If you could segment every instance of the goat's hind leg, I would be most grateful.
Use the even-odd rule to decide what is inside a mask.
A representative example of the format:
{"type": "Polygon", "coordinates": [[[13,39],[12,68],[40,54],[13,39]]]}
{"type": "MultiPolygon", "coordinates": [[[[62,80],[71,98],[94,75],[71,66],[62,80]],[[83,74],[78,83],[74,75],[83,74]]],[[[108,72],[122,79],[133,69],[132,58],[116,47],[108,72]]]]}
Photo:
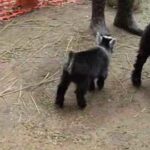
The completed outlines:
{"type": "Polygon", "coordinates": [[[106,77],[107,79],[108,74],[108,70],[105,70],[103,74],[100,74],[97,81],[97,85],[99,90],[103,89],[105,81],[106,77]]]}
{"type": "Polygon", "coordinates": [[[61,78],[60,84],[58,86],[56,97],[55,104],[59,106],[61,109],[63,106],[64,100],[64,96],[66,92],[71,81],[70,76],[68,72],[64,70],[61,78]]]}
{"type": "Polygon", "coordinates": [[[94,91],[95,89],[95,84],[94,79],[91,79],[89,87],[89,91],[94,91]]]}
{"type": "Polygon", "coordinates": [[[76,95],[77,99],[77,103],[80,108],[82,109],[86,107],[86,101],[85,97],[84,97],[89,87],[89,80],[88,79],[84,79],[83,81],[77,84],[76,95]]]}
{"type": "Polygon", "coordinates": [[[103,89],[104,85],[105,78],[101,76],[98,78],[97,85],[99,90],[103,89]]]}
{"type": "Polygon", "coordinates": [[[145,63],[149,55],[143,52],[141,53],[140,51],[138,55],[137,54],[137,59],[134,65],[134,69],[132,73],[132,82],[135,87],[140,87],[141,85],[141,75],[143,66],[145,63]]]}

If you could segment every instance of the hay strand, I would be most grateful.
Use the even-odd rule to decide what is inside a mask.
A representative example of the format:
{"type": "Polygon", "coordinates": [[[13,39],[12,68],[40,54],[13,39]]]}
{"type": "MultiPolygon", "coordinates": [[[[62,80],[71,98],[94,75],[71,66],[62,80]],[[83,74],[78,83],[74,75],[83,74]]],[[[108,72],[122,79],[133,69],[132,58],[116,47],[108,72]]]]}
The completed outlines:
{"type": "Polygon", "coordinates": [[[35,108],[36,108],[38,113],[40,114],[40,111],[38,107],[32,94],[31,92],[30,95],[31,99],[35,106],[35,108]]]}

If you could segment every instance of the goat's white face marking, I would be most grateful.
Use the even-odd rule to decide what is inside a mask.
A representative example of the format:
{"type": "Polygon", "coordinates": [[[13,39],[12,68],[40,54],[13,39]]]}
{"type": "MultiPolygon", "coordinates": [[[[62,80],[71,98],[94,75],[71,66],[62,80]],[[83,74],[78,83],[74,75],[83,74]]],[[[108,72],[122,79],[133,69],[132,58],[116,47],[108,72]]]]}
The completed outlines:
{"type": "Polygon", "coordinates": [[[116,41],[117,40],[109,35],[100,35],[99,31],[98,33],[97,31],[96,38],[96,43],[97,45],[101,45],[101,44],[104,38],[105,39],[110,41],[108,46],[112,49],[113,48],[116,41]]]}
{"type": "Polygon", "coordinates": [[[101,37],[104,37],[102,38],[110,39],[111,41],[112,37],[110,36],[105,35],[101,37]]]}
{"type": "Polygon", "coordinates": [[[109,42],[109,46],[112,50],[116,42],[116,39],[115,38],[111,38],[113,39],[109,42]]]}

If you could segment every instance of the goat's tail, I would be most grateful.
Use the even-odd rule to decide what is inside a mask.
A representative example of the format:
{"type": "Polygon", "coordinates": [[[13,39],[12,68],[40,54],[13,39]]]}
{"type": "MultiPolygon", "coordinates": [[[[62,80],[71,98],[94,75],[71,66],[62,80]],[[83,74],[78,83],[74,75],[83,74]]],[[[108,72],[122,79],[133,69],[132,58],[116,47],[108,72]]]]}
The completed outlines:
{"type": "Polygon", "coordinates": [[[72,71],[74,60],[75,53],[72,51],[70,51],[68,56],[68,60],[66,66],[65,64],[65,69],[70,75],[72,72],[72,71]]]}
{"type": "Polygon", "coordinates": [[[71,59],[73,57],[75,53],[72,51],[70,51],[69,54],[69,59],[71,59]]]}

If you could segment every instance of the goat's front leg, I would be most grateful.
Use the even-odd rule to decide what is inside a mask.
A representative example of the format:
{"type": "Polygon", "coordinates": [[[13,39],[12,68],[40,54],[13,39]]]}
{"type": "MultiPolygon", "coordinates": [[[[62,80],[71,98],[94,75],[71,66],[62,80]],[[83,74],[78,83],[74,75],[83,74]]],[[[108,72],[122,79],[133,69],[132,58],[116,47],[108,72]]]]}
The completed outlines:
{"type": "Polygon", "coordinates": [[[60,84],[58,86],[56,97],[55,104],[59,106],[61,109],[63,106],[64,100],[64,96],[66,92],[71,81],[70,76],[67,71],[64,70],[61,78],[60,84]]]}

